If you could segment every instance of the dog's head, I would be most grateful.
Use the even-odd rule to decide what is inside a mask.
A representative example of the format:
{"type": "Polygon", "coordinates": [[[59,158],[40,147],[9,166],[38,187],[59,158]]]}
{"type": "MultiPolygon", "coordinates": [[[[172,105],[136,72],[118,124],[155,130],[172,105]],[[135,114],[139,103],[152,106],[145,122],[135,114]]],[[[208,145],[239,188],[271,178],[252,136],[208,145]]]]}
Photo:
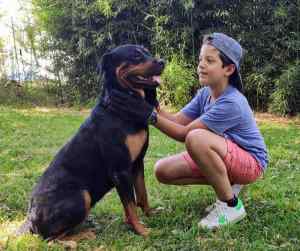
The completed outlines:
{"type": "Polygon", "coordinates": [[[100,68],[105,77],[104,86],[105,97],[113,89],[117,89],[123,91],[133,91],[140,92],[146,89],[155,89],[160,83],[160,77],[165,65],[163,60],[153,57],[147,49],[139,45],[122,45],[108,52],[103,55],[100,68]]]}

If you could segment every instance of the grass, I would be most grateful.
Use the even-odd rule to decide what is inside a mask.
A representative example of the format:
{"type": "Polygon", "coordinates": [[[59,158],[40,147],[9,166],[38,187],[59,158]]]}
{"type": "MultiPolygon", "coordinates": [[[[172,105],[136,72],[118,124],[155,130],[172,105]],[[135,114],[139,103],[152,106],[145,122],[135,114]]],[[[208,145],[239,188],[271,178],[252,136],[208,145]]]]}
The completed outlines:
{"type": "MultiPolygon", "coordinates": [[[[156,129],[151,128],[150,147],[145,160],[146,166],[146,181],[151,205],[155,207],[163,207],[162,213],[154,217],[146,218],[141,213],[141,219],[152,230],[149,238],[145,239],[132,233],[123,223],[123,210],[116,192],[109,193],[92,211],[88,221],[83,228],[92,226],[96,232],[96,240],[83,240],[78,243],[77,250],[203,250],[300,250],[300,132],[299,121],[291,121],[279,122],[268,119],[262,119],[259,124],[270,153],[270,165],[263,179],[253,184],[248,186],[242,197],[248,213],[247,218],[238,224],[213,232],[197,229],[197,223],[204,214],[204,208],[215,200],[214,194],[209,187],[199,186],[189,186],[183,187],[162,185],[158,183],[153,174],[154,163],[160,158],[183,150],[183,145],[170,140],[156,129]]],[[[67,109],[46,109],[36,108],[18,109],[10,107],[0,106],[0,250],[64,250],[64,246],[58,243],[50,246],[37,236],[29,235],[14,239],[11,234],[24,219],[31,190],[38,178],[50,162],[57,151],[76,131],[88,113],[67,109]]]]}

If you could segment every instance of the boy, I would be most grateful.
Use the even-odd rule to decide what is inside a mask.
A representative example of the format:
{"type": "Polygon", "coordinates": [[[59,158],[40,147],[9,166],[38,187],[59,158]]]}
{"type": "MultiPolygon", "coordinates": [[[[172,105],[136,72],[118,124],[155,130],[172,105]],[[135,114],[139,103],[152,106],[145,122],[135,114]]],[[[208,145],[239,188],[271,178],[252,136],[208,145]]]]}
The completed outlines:
{"type": "MultiPolygon", "coordinates": [[[[199,82],[204,85],[190,103],[185,106],[181,111],[174,115],[160,109],[156,112],[146,103],[137,105],[138,109],[145,114],[144,120],[152,124],[171,138],[185,143],[187,151],[159,160],[155,166],[155,174],[160,183],[177,185],[198,184],[212,185],[218,198],[208,215],[199,222],[199,227],[211,229],[218,228],[224,225],[237,222],[247,215],[242,202],[237,196],[240,188],[233,184],[249,184],[258,179],[266,168],[268,161],[267,152],[264,140],[257,126],[251,109],[246,99],[242,93],[242,84],[239,72],[240,61],[242,57],[242,48],[236,40],[222,33],[214,33],[209,36],[205,36],[199,57],[199,64],[197,70],[199,77],[199,82]],[[233,189],[238,189],[234,194],[233,189]]],[[[119,103],[121,98],[115,97],[119,103]]]]}

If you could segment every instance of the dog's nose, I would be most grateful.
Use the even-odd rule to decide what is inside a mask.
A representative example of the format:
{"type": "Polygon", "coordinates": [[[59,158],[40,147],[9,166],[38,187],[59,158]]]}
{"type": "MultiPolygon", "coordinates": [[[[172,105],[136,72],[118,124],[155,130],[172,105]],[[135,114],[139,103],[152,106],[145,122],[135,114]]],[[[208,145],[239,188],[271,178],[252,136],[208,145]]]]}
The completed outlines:
{"type": "Polygon", "coordinates": [[[165,66],[165,61],[161,59],[157,60],[156,60],[159,65],[163,67],[165,66]]]}

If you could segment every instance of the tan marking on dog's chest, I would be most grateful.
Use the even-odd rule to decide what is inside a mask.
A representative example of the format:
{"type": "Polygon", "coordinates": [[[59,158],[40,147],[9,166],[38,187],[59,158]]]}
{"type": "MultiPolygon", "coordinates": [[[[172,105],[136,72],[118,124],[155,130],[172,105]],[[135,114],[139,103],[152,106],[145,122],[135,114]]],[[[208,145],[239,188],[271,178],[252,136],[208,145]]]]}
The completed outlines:
{"type": "Polygon", "coordinates": [[[125,143],[127,146],[129,150],[132,162],[136,160],[136,159],[140,153],[145,143],[147,138],[147,134],[146,130],[143,130],[135,134],[131,134],[126,137],[125,143]]]}
{"type": "Polygon", "coordinates": [[[87,190],[83,190],[82,192],[83,194],[85,206],[86,212],[86,216],[88,215],[91,207],[91,198],[90,194],[87,190]]]}

